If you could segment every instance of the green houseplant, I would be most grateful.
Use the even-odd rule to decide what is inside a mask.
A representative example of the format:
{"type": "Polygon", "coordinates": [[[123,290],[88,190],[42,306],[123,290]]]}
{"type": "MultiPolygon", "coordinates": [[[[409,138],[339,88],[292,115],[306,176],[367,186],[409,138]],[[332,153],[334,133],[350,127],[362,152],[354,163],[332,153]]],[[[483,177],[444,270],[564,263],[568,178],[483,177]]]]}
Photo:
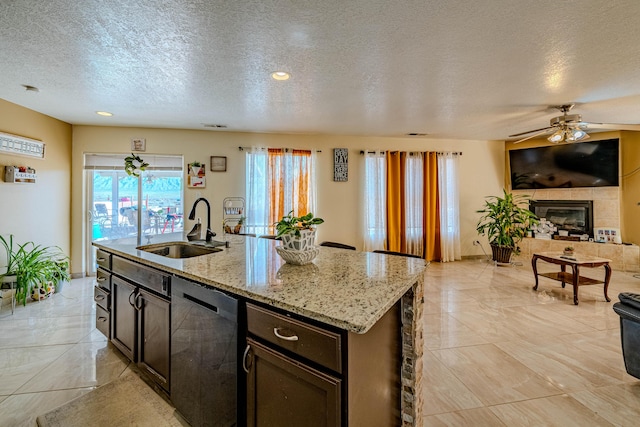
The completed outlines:
{"type": "Polygon", "coordinates": [[[314,226],[321,224],[325,221],[322,218],[314,217],[313,213],[310,212],[303,216],[294,216],[292,210],[278,222],[274,223],[277,232],[276,237],[281,239],[285,247],[291,250],[300,251],[304,251],[313,247],[315,240],[315,230],[314,226]]]}
{"type": "Polygon", "coordinates": [[[68,269],[68,258],[58,246],[49,247],[37,245],[33,242],[13,245],[13,234],[7,239],[0,235],[0,242],[6,251],[7,267],[6,272],[2,276],[15,276],[16,288],[16,300],[26,306],[27,295],[35,295],[36,299],[40,298],[40,288],[47,293],[54,288],[54,284],[60,280],[68,281],[70,277],[68,269]],[[34,294],[34,289],[38,290],[34,294]]]}
{"type": "Polygon", "coordinates": [[[526,235],[529,228],[539,222],[537,216],[528,209],[522,206],[530,200],[526,195],[514,195],[503,189],[503,197],[495,196],[490,196],[486,198],[484,209],[476,211],[482,214],[477,224],[476,229],[479,234],[487,236],[492,250],[492,259],[497,262],[509,263],[512,253],[519,254],[518,244],[526,235]]]}

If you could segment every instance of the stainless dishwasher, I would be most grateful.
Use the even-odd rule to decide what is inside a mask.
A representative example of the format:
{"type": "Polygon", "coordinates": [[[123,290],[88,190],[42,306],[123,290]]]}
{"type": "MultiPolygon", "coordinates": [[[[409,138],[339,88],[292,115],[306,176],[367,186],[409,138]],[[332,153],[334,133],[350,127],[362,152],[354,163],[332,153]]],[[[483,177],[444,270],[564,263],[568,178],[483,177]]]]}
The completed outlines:
{"type": "Polygon", "coordinates": [[[171,400],[180,414],[193,426],[212,426],[229,427],[238,425],[238,347],[237,336],[238,300],[213,289],[179,278],[173,278],[171,289],[171,400]]]}

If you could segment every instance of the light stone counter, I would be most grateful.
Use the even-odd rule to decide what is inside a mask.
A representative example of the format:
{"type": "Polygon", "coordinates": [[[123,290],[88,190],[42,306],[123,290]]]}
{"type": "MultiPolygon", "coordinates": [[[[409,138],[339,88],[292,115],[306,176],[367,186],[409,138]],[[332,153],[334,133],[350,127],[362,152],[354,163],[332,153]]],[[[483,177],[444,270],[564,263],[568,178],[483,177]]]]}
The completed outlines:
{"type": "MultiPolygon", "coordinates": [[[[94,242],[95,246],[112,253],[219,289],[223,291],[263,303],[356,333],[365,333],[409,290],[421,279],[425,268],[425,260],[324,247],[320,247],[320,253],[311,264],[300,266],[286,264],[274,249],[279,241],[234,235],[234,240],[229,248],[223,248],[222,252],[185,259],[173,259],[139,250],[132,243],[106,242],[94,242]]],[[[173,241],[182,240],[181,235],[173,234],[173,241]]],[[[154,244],[161,240],[154,237],[154,244]]]]}

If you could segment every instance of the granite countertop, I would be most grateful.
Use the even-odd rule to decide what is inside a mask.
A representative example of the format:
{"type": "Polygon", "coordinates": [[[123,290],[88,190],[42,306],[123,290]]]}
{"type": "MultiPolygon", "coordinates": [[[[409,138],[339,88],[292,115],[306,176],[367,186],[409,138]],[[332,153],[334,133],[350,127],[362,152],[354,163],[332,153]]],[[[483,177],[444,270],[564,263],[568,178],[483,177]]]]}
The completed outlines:
{"type": "MultiPolygon", "coordinates": [[[[320,252],[311,264],[300,266],[286,264],[274,249],[280,241],[244,236],[230,236],[230,247],[213,254],[181,259],[173,259],[136,249],[136,244],[125,241],[94,242],[95,246],[112,253],[173,274],[205,284],[229,293],[266,304],[356,333],[365,333],[418,281],[425,269],[425,261],[420,259],[325,247],[320,247],[320,252]]],[[[154,238],[153,244],[163,241],[183,241],[183,235],[175,233],[154,238]]]]}

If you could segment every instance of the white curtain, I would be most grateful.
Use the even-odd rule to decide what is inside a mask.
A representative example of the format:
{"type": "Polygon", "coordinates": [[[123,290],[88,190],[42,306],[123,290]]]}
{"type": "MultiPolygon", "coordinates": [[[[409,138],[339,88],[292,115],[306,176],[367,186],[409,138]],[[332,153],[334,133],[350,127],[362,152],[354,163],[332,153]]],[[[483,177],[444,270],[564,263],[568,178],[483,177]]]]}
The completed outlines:
{"type": "Polygon", "coordinates": [[[385,156],[384,152],[378,151],[365,151],[365,157],[364,198],[363,203],[365,220],[363,221],[364,247],[364,251],[385,250],[386,226],[386,169],[385,156]]]}
{"type": "Polygon", "coordinates": [[[461,259],[460,231],[459,208],[458,173],[458,169],[459,157],[458,153],[438,153],[437,157],[438,161],[438,178],[439,192],[441,235],[441,248],[442,262],[452,261],[461,259]]]}
{"type": "Polygon", "coordinates": [[[246,192],[246,213],[245,228],[247,233],[254,233],[257,235],[262,235],[269,234],[269,202],[268,191],[269,185],[268,162],[268,154],[266,149],[252,147],[246,154],[246,192]]]}
{"type": "Polygon", "coordinates": [[[416,153],[409,153],[407,157],[405,172],[405,211],[406,233],[407,252],[416,255],[423,256],[423,234],[424,236],[423,223],[424,193],[424,158],[423,153],[414,152],[416,153]]]}

